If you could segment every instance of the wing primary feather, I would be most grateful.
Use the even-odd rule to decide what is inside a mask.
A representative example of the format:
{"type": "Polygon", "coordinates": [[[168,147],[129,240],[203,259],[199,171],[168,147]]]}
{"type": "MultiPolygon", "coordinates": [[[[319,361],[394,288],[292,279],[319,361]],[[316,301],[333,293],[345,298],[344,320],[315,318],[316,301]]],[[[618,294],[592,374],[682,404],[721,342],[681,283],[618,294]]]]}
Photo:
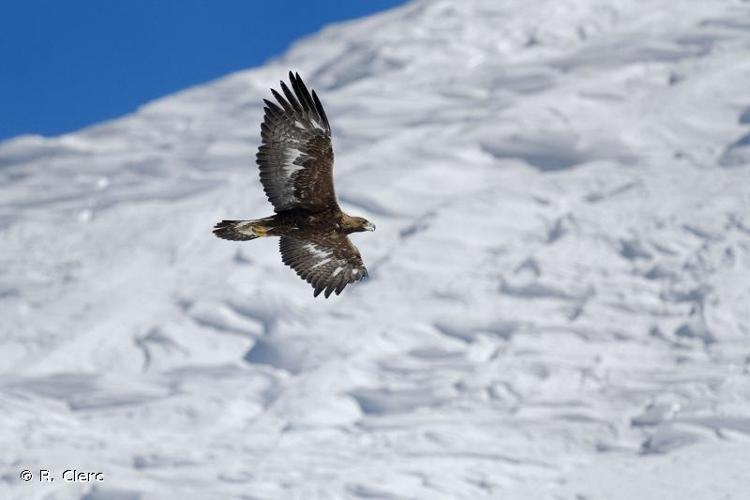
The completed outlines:
{"type": "MultiPolygon", "coordinates": [[[[296,78],[292,79],[292,83],[296,93],[301,101],[304,101],[304,105],[305,109],[309,112],[316,112],[315,106],[310,95],[308,90],[298,73],[297,72],[296,78]]],[[[290,77],[292,76],[290,71],[290,77]]]]}
{"type": "Polygon", "coordinates": [[[349,280],[342,278],[339,283],[335,290],[336,295],[339,295],[347,285],[349,280]]]}
{"type": "Polygon", "coordinates": [[[273,95],[283,108],[286,114],[293,116],[295,115],[295,112],[291,105],[274,89],[270,89],[273,95]]]}
{"type": "Polygon", "coordinates": [[[265,99],[263,100],[267,108],[267,113],[273,116],[273,118],[277,119],[283,116],[283,110],[277,105],[269,100],[265,99]]]}
{"type": "Polygon", "coordinates": [[[341,278],[340,276],[336,277],[329,277],[326,290],[326,299],[331,293],[335,292],[334,291],[338,286],[340,284],[341,278]]]}
{"type": "Polygon", "coordinates": [[[302,108],[306,110],[306,102],[304,98],[304,95],[300,92],[300,88],[299,83],[296,78],[294,73],[291,70],[289,73],[289,79],[295,94],[299,100],[302,105],[302,108]]]}
{"type": "Polygon", "coordinates": [[[318,113],[322,120],[328,132],[330,133],[330,127],[327,116],[322,105],[315,91],[312,89],[312,97],[315,103],[316,108],[318,113]]]}
{"type": "Polygon", "coordinates": [[[294,109],[297,114],[304,114],[302,106],[301,107],[299,103],[286,84],[282,81],[280,85],[285,96],[288,101],[294,109]]]}
{"type": "Polygon", "coordinates": [[[262,134],[266,134],[270,135],[271,132],[270,127],[266,122],[262,122],[261,125],[261,130],[262,134]]]}

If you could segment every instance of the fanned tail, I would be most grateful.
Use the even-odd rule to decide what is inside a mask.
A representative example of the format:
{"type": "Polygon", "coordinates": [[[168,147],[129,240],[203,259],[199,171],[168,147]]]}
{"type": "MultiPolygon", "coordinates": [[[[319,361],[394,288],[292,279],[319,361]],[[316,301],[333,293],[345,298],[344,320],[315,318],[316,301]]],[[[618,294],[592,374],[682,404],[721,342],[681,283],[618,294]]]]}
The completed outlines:
{"type": "Polygon", "coordinates": [[[229,240],[238,241],[251,240],[266,235],[268,229],[262,225],[259,220],[222,220],[214,226],[213,232],[217,237],[229,240]]]}

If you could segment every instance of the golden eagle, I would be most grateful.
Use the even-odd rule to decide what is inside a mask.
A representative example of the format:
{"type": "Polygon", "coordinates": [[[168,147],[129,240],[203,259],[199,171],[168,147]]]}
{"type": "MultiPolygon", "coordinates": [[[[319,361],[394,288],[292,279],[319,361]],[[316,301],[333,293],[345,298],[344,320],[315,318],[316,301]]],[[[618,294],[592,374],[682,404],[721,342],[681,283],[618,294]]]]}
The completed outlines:
{"type": "Polygon", "coordinates": [[[260,179],[266,194],[276,213],[270,217],[253,220],[224,220],[216,224],[213,231],[216,236],[230,240],[249,240],[264,236],[279,236],[282,261],[314,287],[314,297],[323,292],[327,299],[333,291],[338,294],[350,283],[363,279],[368,275],[360,254],[347,235],[354,232],[373,231],[375,226],[362,217],[352,217],[341,211],[336,199],[333,180],[333,154],[330,125],[322,105],[314,90],[310,93],[298,74],[289,72],[292,91],[283,81],[279,84],[284,95],[270,89],[278,104],[264,99],[265,113],[261,129],[262,143],[259,147],[256,160],[260,170],[260,179]]]}

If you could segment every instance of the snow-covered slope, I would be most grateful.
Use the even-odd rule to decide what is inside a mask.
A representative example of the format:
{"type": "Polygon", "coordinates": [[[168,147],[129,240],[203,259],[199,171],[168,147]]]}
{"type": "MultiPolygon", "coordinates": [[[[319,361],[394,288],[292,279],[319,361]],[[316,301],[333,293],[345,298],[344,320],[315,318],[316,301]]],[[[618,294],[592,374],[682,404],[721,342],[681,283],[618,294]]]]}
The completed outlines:
{"type": "Polygon", "coordinates": [[[377,16],[328,28],[270,63],[149,104],[131,116],[56,138],[22,137],[0,144],[0,473],[0,498],[85,500],[417,498],[424,499],[745,499],[750,497],[750,42],[750,3],[737,1],[419,1],[377,16]],[[335,299],[313,299],[310,288],[281,263],[275,240],[229,243],[210,234],[215,220],[270,215],[254,166],[263,99],[289,69],[298,70],[322,97],[334,130],[337,190],[345,210],[376,222],[379,231],[354,236],[372,276],[335,299]],[[92,483],[20,481],[21,469],[103,471],[105,481],[92,483]]]}

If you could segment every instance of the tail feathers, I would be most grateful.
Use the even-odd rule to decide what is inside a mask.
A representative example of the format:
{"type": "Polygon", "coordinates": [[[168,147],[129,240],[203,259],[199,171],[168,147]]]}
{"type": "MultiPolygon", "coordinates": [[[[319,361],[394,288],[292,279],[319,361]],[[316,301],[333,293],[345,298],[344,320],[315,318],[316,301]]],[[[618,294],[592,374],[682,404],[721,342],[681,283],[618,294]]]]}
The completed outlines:
{"type": "Polygon", "coordinates": [[[256,223],[259,221],[245,220],[223,220],[214,225],[213,233],[220,238],[237,241],[250,240],[257,238],[265,234],[265,228],[256,223]]]}

